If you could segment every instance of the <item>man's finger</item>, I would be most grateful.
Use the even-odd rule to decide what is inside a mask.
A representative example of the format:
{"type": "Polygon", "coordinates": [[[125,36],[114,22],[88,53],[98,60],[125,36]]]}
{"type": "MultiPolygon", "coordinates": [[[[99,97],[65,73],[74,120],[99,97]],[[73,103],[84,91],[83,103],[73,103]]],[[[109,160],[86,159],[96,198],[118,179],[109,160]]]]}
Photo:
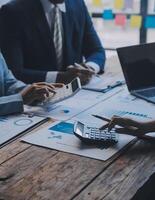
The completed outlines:
{"type": "Polygon", "coordinates": [[[120,125],[118,126],[126,127],[129,128],[127,127],[132,127],[141,128],[141,123],[137,121],[133,120],[129,118],[114,117],[113,117],[109,125],[110,129],[112,127],[110,126],[120,125]]]}
{"type": "Polygon", "coordinates": [[[33,101],[31,103],[38,101],[36,102],[42,102],[46,100],[47,98],[46,94],[35,94],[33,97],[33,101]]]}
{"type": "Polygon", "coordinates": [[[80,74],[86,76],[90,76],[94,75],[94,72],[91,71],[83,67],[79,68],[81,67],[74,67],[66,69],[69,70],[67,71],[75,75],[75,76],[79,76],[77,75],[80,74]]]}
{"type": "Polygon", "coordinates": [[[61,88],[65,86],[65,84],[61,83],[53,83],[55,84],[51,84],[56,88],[61,88]]]}
{"type": "Polygon", "coordinates": [[[37,94],[41,94],[39,95],[43,94],[47,94],[46,95],[48,98],[50,93],[51,93],[55,94],[56,92],[56,91],[48,87],[39,87],[41,88],[36,88],[35,93],[37,94]]]}
{"type": "Polygon", "coordinates": [[[39,86],[42,87],[46,86],[52,89],[56,89],[55,88],[54,84],[42,82],[38,82],[40,83],[35,83],[35,86],[39,86]]]}
{"type": "Polygon", "coordinates": [[[47,94],[48,97],[50,93],[55,94],[56,92],[56,90],[48,87],[46,86],[42,87],[44,86],[35,88],[36,94],[38,91],[39,94],[43,93],[47,94]]]}
{"type": "Polygon", "coordinates": [[[95,74],[95,71],[90,68],[90,67],[83,63],[81,64],[76,64],[75,62],[75,68],[79,69],[81,73],[83,73],[93,75],[95,74]]]}
{"type": "Polygon", "coordinates": [[[111,120],[109,124],[108,129],[109,131],[117,125],[124,127],[124,118],[122,118],[118,116],[114,115],[111,120]]]}
{"type": "Polygon", "coordinates": [[[67,70],[75,68],[75,66],[73,65],[71,65],[67,67],[67,70]]]}
{"type": "Polygon", "coordinates": [[[83,69],[87,69],[81,64],[76,63],[73,65],[77,68],[82,70],[83,69]]]}
{"type": "Polygon", "coordinates": [[[116,125],[117,125],[113,120],[113,118],[110,123],[109,121],[108,129],[109,133],[115,126],[116,125]]]}
{"type": "Polygon", "coordinates": [[[88,66],[86,63],[82,63],[80,64],[75,63],[75,66],[80,69],[82,70],[86,70],[90,72],[91,74],[95,74],[95,72],[93,68],[88,66]]]}
{"type": "Polygon", "coordinates": [[[81,63],[83,64],[81,65],[87,69],[89,69],[89,71],[92,71],[95,75],[95,70],[91,67],[85,63],[81,63]]]}
{"type": "Polygon", "coordinates": [[[81,74],[86,75],[87,75],[91,76],[95,74],[96,73],[88,69],[81,69],[80,72],[81,74]]]}

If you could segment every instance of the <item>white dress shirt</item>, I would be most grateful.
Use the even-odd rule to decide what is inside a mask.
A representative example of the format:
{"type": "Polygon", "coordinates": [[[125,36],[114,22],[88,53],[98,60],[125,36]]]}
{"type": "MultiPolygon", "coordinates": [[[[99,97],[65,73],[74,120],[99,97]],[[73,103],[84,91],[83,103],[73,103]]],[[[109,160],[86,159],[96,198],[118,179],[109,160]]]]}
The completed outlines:
{"type": "MultiPolygon", "coordinates": [[[[40,0],[43,6],[43,7],[47,21],[50,28],[51,30],[52,20],[52,9],[54,8],[54,4],[53,4],[48,0],[40,0]]],[[[58,71],[49,71],[46,76],[46,80],[44,81],[51,83],[49,82],[54,82],[52,83],[56,82],[56,78],[57,78],[58,71]]],[[[99,68],[98,64],[97,64],[93,62],[87,62],[86,64],[94,69],[96,73],[98,73],[100,68],[99,68]]],[[[65,1],[64,3],[58,4],[57,5],[61,12],[66,12],[66,8],[65,1]]]]}

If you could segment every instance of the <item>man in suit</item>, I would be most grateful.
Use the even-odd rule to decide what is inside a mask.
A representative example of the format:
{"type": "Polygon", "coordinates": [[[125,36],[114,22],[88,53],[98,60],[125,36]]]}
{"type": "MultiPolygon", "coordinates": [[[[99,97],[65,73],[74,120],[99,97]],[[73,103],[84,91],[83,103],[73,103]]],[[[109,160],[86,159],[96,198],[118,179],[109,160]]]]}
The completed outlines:
{"type": "Polygon", "coordinates": [[[2,31],[1,48],[7,63],[11,68],[17,77],[26,82],[31,83],[35,81],[60,82],[67,83],[77,76],[80,78],[83,84],[87,84],[94,74],[103,71],[105,62],[105,52],[95,31],[90,17],[84,2],[83,0],[13,0],[1,8],[0,15],[2,22],[2,31]]]}
{"type": "MultiPolygon", "coordinates": [[[[23,111],[23,105],[25,104],[29,104],[27,105],[34,103],[35,101],[39,101],[41,102],[45,100],[49,95],[51,93],[55,93],[55,89],[54,85],[46,83],[41,82],[30,85],[27,85],[22,82],[17,80],[13,75],[12,73],[8,68],[3,57],[0,52],[0,116],[9,114],[18,113],[23,111]]],[[[62,85],[60,84],[56,84],[56,86],[60,87],[62,85]]]]}

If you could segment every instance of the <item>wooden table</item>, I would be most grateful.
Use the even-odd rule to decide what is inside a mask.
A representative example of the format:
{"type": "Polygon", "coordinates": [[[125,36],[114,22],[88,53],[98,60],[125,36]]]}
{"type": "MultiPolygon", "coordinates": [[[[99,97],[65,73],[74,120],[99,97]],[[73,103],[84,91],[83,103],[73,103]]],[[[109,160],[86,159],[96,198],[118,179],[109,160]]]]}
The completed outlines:
{"type": "Polygon", "coordinates": [[[70,154],[34,146],[21,142],[17,139],[16,141],[12,142],[1,149],[0,150],[0,176],[8,177],[7,180],[0,182],[0,200],[67,200],[71,199],[78,200],[97,200],[101,199],[106,200],[129,200],[136,192],[139,187],[141,187],[148,178],[155,170],[155,143],[153,143],[138,140],[133,142],[125,149],[121,152],[105,162],[70,154]]]}

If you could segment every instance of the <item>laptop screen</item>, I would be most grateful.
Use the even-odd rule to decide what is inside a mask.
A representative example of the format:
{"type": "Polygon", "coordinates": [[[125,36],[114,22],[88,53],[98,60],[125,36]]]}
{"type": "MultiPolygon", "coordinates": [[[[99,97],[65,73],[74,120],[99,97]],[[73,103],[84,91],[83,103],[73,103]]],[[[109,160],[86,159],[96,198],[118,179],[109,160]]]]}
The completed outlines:
{"type": "Polygon", "coordinates": [[[142,89],[150,87],[155,86],[155,43],[148,43],[150,44],[145,44],[127,47],[119,48],[118,47],[117,51],[121,65],[125,78],[129,91],[137,90],[138,89],[142,89]]]}

